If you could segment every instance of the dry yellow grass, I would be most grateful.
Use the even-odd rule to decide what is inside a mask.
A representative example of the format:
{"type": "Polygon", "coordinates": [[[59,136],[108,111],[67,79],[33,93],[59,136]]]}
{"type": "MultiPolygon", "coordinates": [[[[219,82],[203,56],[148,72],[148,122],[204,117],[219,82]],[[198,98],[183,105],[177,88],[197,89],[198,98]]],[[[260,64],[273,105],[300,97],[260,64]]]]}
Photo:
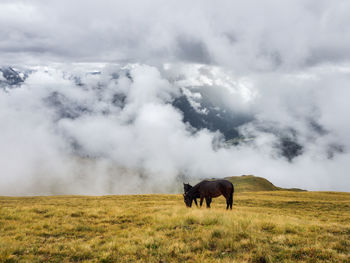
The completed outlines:
{"type": "Polygon", "coordinates": [[[82,196],[36,197],[0,197],[0,262],[297,262],[350,262],[350,194],[344,193],[293,192],[278,191],[274,192],[239,193],[234,196],[234,210],[226,211],[223,197],[214,199],[211,209],[201,208],[186,208],[181,195],[148,195],[92,197],[82,196]]]}

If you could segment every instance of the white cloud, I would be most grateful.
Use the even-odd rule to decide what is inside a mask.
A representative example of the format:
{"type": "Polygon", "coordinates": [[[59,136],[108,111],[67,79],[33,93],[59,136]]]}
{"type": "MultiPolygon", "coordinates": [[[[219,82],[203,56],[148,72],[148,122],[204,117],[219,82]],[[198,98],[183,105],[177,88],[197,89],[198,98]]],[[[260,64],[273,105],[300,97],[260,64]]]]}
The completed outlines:
{"type": "MultiPolygon", "coordinates": [[[[0,193],[5,194],[20,194],[85,193],[96,194],[119,193],[160,192],[174,191],[178,175],[183,171],[194,178],[219,177],[252,173],[265,177],[282,186],[315,189],[347,190],[348,155],[350,126],[346,124],[345,113],[349,111],[345,95],[349,76],[343,71],[319,72],[317,68],[304,74],[316,74],[318,78],[300,78],[298,72],[294,75],[257,74],[245,76],[252,88],[260,93],[250,101],[249,114],[255,115],[255,120],[242,127],[241,132],[255,136],[255,140],[237,147],[225,148],[215,146],[219,134],[204,129],[193,133],[193,129],[182,122],[182,114],[170,104],[171,98],[178,95],[178,83],[167,81],[168,74],[146,65],[135,64],[124,67],[109,67],[99,75],[87,75],[81,74],[83,86],[77,86],[71,75],[57,68],[39,70],[29,76],[22,87],[3,92],[0,97],[1,149],[1,176],[0,193]],[[293,127],[297,135],[297,139],[303,146],[303,154],[288,162],[275,146],[279,136],[265,131],[266,127],[282,133],[293,127]],[[57,111],[60,107],[71,109],[82,107],[74,117],[60,116],[61,112],[57,111]],[[113,103],[115,93],[126,95],[125,105],[113,103]],[[55,92],[60,94],[63,106],[54,106],[57,102],[48,100],[55,92]],[[326,131],[323,135],[310,126],[310,119],[316,122],[326,131]],[[328,152],[342,144],[343,152],[337,152],[330,158],[328,152]],[[111,78],[110,72],[119,72],[119,80],[111,78]],[[129,68],[131,80],[127,77],[125,68],[129,68]],[[339,100],[340,93],[344,99],[339,100]]],[[[235,76],[222,73],[220,77],[224,81],[235,76]]]]}

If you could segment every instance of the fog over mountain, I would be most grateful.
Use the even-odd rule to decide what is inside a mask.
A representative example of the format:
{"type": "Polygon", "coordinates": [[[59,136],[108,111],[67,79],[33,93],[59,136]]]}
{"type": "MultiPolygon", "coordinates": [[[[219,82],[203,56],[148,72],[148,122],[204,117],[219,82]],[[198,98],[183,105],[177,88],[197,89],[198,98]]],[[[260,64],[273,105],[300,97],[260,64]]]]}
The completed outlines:
{"type": "Polygon", "coordinates": [[[312,190],[350,191],[350,181],[348,173],[350,169],[350,127],[347,114],[350,110],[349,98],[350,68],[350,36],[348,32],[350,3],[343,1],[250,1],[214,3],[210,1],[148,1],[144,3],[133,1],[124,2],[118,1],[5,1],[0,4],[0,97],[0,195],[81,194],[110,194],[176,192],[183,180],[195,182],[202,178],[252,174],[264,177],[283,187],[297,187],[312,190]]]}

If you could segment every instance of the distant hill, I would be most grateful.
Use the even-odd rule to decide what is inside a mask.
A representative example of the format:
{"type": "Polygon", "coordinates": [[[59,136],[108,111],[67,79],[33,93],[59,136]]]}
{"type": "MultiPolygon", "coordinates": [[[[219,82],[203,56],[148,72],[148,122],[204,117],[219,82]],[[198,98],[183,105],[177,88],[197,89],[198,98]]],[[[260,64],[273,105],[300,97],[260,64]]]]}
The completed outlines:
{"type": "Polygon", "coordinates": [[[275,191],[279,190],[292,191],[307,191],[302,189],[294,188],[290,188],[290,189],[278,187],[276,186],[266,179],[261,177],[257,177],[252,175],[244,175],[240,176],[237,176],[227,177],[224,179],[228,180],[234,184],[235,188],[235,192],[246,192],[267,191],[275,191]]]}

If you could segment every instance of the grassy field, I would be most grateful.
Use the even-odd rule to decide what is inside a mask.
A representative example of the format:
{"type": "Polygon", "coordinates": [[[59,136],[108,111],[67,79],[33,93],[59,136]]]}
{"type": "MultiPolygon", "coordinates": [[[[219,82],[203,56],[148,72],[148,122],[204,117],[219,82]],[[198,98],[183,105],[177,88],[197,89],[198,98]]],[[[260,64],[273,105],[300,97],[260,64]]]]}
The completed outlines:
{"type": "Polygon", "coordinates": [[[0,197],[0,262],[297,262],[350,262],[350,193],[273,191],[271,192],[248,192],[235,194],[233,211],[226,211],[223,197],[214,199],[211,209],[201,208],[186,208],[181,195],[148,195],[92,197],[84,196],[32,197],[0,197]]]}

